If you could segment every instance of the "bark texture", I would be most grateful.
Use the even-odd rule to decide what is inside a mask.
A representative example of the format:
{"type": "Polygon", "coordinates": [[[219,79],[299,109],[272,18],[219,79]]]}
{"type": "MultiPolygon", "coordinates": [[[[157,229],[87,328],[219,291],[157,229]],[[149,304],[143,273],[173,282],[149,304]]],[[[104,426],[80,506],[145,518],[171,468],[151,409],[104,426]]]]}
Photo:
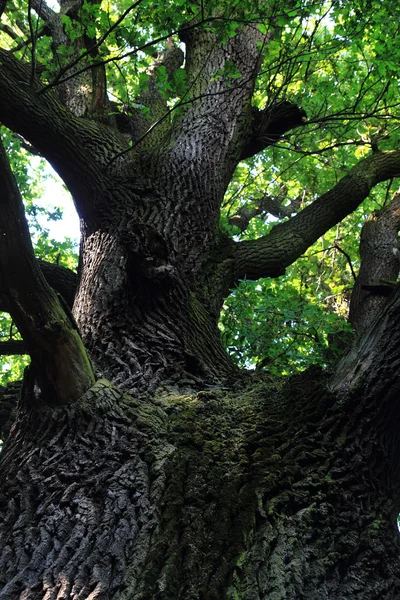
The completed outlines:
{"type": "Polygon", "coordinates": [[[367,329],[372,322],[379,314],[380,310],[385,304],[388,296],[393,290],[396,284],[400,268],[400,258],[398,234],[400,227],[400,194],[396,193],[388,206],[370,216],[362,228],[360,244],[360,254],[361,262],[360,269],[351,298],[349,319],[358,336],[367,329]]]}
{"type": "Polygon", "coordinates": [[[254,382],[234,393],[212,391],[174,398],[169,394],[146,403],[136,401],[100,380],[74,407],[32,406],[22,397],[19,415],[2,456],[2,488],[0,503],[3,518],[0,561],[3,600],[29,600],[70,598],[183,599],[220,598],[336,600],[397,597],[400,592],[398,535],[396,526],[399,486],[397,382],[393,375],[399,365],[398,339],[391,339],[388,362],[378,350],[398,320],[400,299],[397,295],[385,317],[385,325],[370,332],[370,343],[378,348],[372,359],[378,370],[365,372],[350,388],[340,366],[329,392],[327,376],[316,370],[296,377],[282,386],[271,380],[254,382]]]}
{"type": "MultiPolygon", "coordinates": [[[[35,64],[20,63],[11,53],[0,49],[0,121],[23,137],[54,166],[70,190],[83,226],[78,280],[58,270],[42,268],[50,288],[24,242],[20,252],[14,236],[0,238],[4,248],[25,267],[15,274],[2,253],[0,264],[8,299],[33,356],[42,340],[48,364],[55,357],[44,315],[53,316],[51,331],[70,321],[52,289],[61,283],[100,381],[92,385],[92,372],[72,404],[61,407],[58,397],[37,393],[37,361],[26,373],[13,427],[1,454],[0,529],[0,600],[220,600],[313,600],[392,599],[400,596],[399,541],[396,528],[397,500],[399,496],[398,393],[400,292],[395,293],[374,327],[367,330],[330,378],[316,370],[284,382],[262,377],[243,380],[222,347],[216,322],[223,299],[240,278],[277,277],[322,234],[358,206],[376,183],[400,174],[400,151],[378,152],[357,164],[335,187],[262,239],[238,243],[228,240],[219,230],[219,211],[228,184],[239,161],[266,149],[288,130],[303,124],[305,113],[288,101],[272,102],[261,112],[250,105],[262,51],[274,36],[273,28],[263,35],[255,24],[240,24],[234,36],[221,43],[215,30],[193,21],[179,30],[186,54],[172,43],[148,71],[148,85],[138,100],[149,110],[147,121],[137,109],[110,116],[102,65],[80,69],[99,48],[82,33],[76,41],[74,57],[83,51],[84,62],[62,65],[55,80],[44,87],[35,64]],[[162,66],[170,78],[178,68],[185,68],[188,87],[181,113],[174,118],[156,80],[162,66]],[[237,67],[241,79],[215,76],[231,63],[237,67]],[[26,294],[24,273],[33,296],[26,294]]],[[[41,2],[31,1],[53,35],[54,50],[66,41],[62,18],[41,2]]],[[[15,394],[0,390],[0,424],[5,434],[10,427],[15,394]]],[[[61,12],[73,21],[79,19],[80,2],[61,2],[61,12]]],[[[77,330],[72,327],[57,348],[64,352],[77,330]]],[[[22,212],[13,223],[14,232],[26,228],[22,212]]],[[[10,215],[17,203],[7,194],[10,215]]]]}

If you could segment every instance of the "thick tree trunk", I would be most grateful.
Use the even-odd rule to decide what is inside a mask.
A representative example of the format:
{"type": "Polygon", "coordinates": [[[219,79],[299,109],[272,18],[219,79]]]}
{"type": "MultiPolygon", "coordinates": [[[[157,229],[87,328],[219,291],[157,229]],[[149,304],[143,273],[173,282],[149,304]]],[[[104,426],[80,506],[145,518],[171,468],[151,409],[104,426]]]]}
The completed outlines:
{"type": "Polygon", "coordinates": [[[361,338],[359,347],[342,360],[333,379],[316,370],[296,376],[285,384],[264,378],[231,393],[216,390],[185,396],[158,395],[153,401],[139,402],[100,380],[76,405],[67,407],[31,406],[23,391],[18,418],[2,455],[0,573],[4,587],[0,593],[1,600],[84,599],[92,598],[169,599],[233,598],[291,600],[396,598],[400,593],[399,538],[396,525],[399,492],[398,395],[399,341],[395,326],[398,321],[400,296],[397,292],[376,326],[361,338]]]}
{"type": "Polygon", "coordinates": [[[136,393],[152,391],[161,383],[183,378],[183,373],[187,374],[187,384],[217,383],[230,377],[235,371],[235,367],[222,347],[217,324],[222,295],[217,283],[208,277],[210,248],[215,249],[217,244],[218,205],[226,188],[218,185],[216,190],[207,169],[201,178],[189,159],[189,167],[182,173],[182,163],[170,155],[160,164],[152,164],[152,181],[136,181],[136,189],[127,188],[126,180],[110,191],[110,181],[119,182],[108,175],[107,191],[98,198],[96,210],[84,217],[89,225],[84,229],[81,247],[80,284],[75,301],[74,313],[84,341],[100,374],[122,387],[136,393]],[[181,187],[185,176],[185,190],[181,187]]]}
{"type": "Polygon", "coordinates": [[[362,228],[360,242],[360,253],[361,263],[359,273],[352,292],[349,315],[349,320],[358,336],[370,326],[386,302],[388,296],[394,288],[398,277],[400,266],[400,260],[398,233],[400,229],[400,194],[396,193],[388,206],[373,214],[368,218],[362,228]]]}
{"type": "MultiPolygon", "coordinates": [[[[101,380],[73,407],[28,406],[23,394],[18,418],[2,455],[0,572],[3,585],[0,600],[107,599],[115,598],[175,600],[233,598],[291,600],[396,598],[400,594],[399,563],[399,540],[396,526],[399,486],[397,384],[383,383],[399,363],[398,343],[392,342],[391,363],[379,362],[380,378],[364,375],[356,390],[344,390],[339,373],[329,392],[327,378],[319,370],[296,376],[284,386],[272,380],[259,381],[229,394],[218,390],[180,397],[162,396],[148,403],[138,402],[101,380]]],[[[393,325],[399,306],[399,298],[386,313],[386,330],[371,334],[378,346],[393,325]]]]}

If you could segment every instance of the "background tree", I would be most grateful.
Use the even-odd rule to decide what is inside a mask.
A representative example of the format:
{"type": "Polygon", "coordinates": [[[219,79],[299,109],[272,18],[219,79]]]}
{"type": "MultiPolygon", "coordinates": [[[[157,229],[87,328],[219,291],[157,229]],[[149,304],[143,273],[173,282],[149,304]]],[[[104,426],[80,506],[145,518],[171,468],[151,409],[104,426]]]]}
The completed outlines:
{"type": "MultiPolygon", "coordinates": [[[[16,408],[17,384],[8,385],[0,393],[3,437],[11,429],[1,457],[0,599],[189,598],[394,598],[399,594],[397,401],[398,397],[399,327],[397,195],[391,200],[393,181],[400,173],[398,142],[398,7],[396,2],[225,2],[179,2],[157,7],[150,2],[60,1],[56,7],[40,0],[1,2],[0,113],[5,146],[0,155],[0,300],[22,338],[6,340],[3,353],[30,354],[16,408]],[[69,189],[82,225],[78,275],[50,255],[40,234],[36,260],[20,195],[26,187],[24,151],[47,158],[69,189]],[[325,366],[333,359],[339,332],[350,329],[341,318],[359,263],[355,251],[363,217],[379,209],[363,228],[362,259],[351,310],[356,337],[339,363],[283,378],[284,374],[314,363],[325,366]],[[370,268],[379,253],[390,258],[388,268],[370,268]],[[222,308],[221,330],[232,355],[225,351],[218,324],[222,308]],[[240,371],[237,364],[258,367],[250,373],[240,371]]],[[[28,194],[26,212],[35,217],[28,194]]]]}

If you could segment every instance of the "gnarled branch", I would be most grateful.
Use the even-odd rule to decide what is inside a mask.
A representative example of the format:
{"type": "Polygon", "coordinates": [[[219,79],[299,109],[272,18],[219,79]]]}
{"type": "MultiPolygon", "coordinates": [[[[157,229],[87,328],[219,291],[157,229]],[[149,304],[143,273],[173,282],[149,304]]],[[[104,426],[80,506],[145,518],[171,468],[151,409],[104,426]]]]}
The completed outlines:
{"type": "Polygon", "coordinates": [[[302,255],[319,237],[357,208],[376,184],[384,180],[400,176],[400,150],[376,153],[359,162],[339,183],[295,216],[284,223],[275,226],[268,235],[256,240],[239,242],[232,246],[231,256],[233,260],[232,275],[232,285],[242,278],[257,279],[261,277],[278,277],[284,274],[286,268],[302,255]]]}
{"type": "Polygon", "coordinates": [[[1,287],[5,290],[10,302],[10,312],[26,344],[32,359],[32,375],[30,379],[41,391],[44,400],[57,404],[63,404],[75,401],[94,383],[94,376],[90,362],[76,327],[64,310],[56,294],[47,283],[35,259],[21,196],[7,159],[4,148],[0,145],[0,187],[2,191],[0,218],[0,275],[3,281],[1,287]]]}
{"type": "Polygon", "coordinates": [[[240,159],[243,160],[252,156],[260,152],[267,147],[276,143],[281,136],[288,131],[303,124],[306,117],[306,112],[296,105],[286,101],[284,101],[260,111],[255,107],[252,108],[252,122],[251,133],[242,149],[240,159]]]}

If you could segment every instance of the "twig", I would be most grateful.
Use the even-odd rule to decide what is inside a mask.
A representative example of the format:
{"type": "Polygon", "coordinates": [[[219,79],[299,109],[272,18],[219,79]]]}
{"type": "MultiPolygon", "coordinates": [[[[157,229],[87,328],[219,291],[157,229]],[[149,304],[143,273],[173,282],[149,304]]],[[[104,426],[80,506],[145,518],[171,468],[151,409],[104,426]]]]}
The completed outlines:
{"type": "Polygon", "coordinates": [[[346,258],[350,268],[354,280],[356,280],[357,277],[353,268],[351,258],[349,254],[345,251],[335,242],[333,245],[333,247],[341,252],[346,258]]]}

